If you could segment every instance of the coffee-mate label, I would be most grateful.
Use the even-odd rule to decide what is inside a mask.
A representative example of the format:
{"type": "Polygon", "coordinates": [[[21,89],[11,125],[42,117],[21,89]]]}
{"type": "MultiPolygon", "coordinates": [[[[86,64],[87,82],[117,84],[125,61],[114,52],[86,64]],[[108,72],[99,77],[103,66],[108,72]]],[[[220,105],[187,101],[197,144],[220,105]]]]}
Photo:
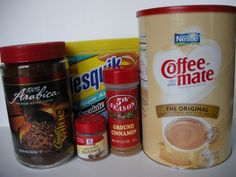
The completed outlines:
{"type": "MultiPolygon", "coordinates": [[[[168,28],[158,25],[161,21],[172,21],[172,14],[140,17],[140,48],[142,107],[143,139],[143,147],[146,154],[152,159],[169,166],[180,168],[199,168],[212,166],[224,161],[231,153],[230,130],[232,114],[234,71],[234,47],[229,45],[227,40],[213,34],[207,21],[212,20],[211,22],[220,34],[224,32],[224,35],[233,45],[235,33],[226,32],[227,28],[219,26],[216,22],[216,19],[226,20],[231,15],[214,14],[213,19],[208,18],[208,14],[202,14],[197,17],[193,14],[187,14],[182,13],[180,18],[184,21],[183,25],[172,24],[172,28],[168,28]],[[191,19],[197,19],[194,23],[191,19]],[[152,30],[145,30],[152,27],[152,30]]],[[[228,24],[228,28],[232,25],[228,24]]]]}

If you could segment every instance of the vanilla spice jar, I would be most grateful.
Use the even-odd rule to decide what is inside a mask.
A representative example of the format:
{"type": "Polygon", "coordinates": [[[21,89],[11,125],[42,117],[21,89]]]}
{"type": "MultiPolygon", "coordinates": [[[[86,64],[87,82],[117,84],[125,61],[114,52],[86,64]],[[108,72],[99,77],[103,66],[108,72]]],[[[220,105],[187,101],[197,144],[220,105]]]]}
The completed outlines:
{"type": "Polygon", "coordinates": [[[77,148],[77,154],[81,159],[90,161],[97,160],[101,159],[105,157],[109,154],[108,140],[106,120],[104,116],[97,114],[92,114],[90,115],[84,115],[80,116],[75,119],[76,144],[77,148]]]}
{"type": "Polygon", "coordinates": [[[67,62],[65,58],[65,42],[49,42],[47,43],[37,43],[20,45],[8,46],[0,48],[1,56],[1,62],[4,63],[1,67],[2,78],[5,92],[5,96],[9,120],[16,156],[17,160],[27,166],[38,168],[47,168],[59,165],[70,159],[74,154],[75,149],[73,141],[72,126],[71,94],[68,85],[68,81],[67,62]]]}

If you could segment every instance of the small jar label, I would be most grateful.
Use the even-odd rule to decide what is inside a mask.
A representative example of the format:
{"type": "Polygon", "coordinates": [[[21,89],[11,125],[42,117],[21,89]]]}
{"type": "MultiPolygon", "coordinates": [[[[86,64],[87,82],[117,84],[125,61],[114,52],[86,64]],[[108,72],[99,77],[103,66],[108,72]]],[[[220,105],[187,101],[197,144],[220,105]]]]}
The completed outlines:
{"type": "Polygon", "coordinates": [[[89,160],[97,159],[105,157],[108,153],[108,141],[107,134],[106,132],[100,135],[88,136],[90,135],[84,136],[86,135],[80,135],[76,137],[77,149],[77,154],[80,158],[84,159],[89,160]]]}

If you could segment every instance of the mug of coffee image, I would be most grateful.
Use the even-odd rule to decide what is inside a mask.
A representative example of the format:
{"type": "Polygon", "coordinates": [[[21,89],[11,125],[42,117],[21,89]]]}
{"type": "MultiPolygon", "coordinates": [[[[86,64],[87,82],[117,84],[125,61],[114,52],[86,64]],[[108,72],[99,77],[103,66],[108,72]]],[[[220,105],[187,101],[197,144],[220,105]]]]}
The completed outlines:
{"type": "Polygon", "coordinates": [[[207,141],[207,136],[206,138],[207,131],[210,127],[209,123],[203,119],[201,118],[186,116],[183,117],[169,118],[168,117],[168,121],[166,121],[163,125],[163,135],[165,150],[173,156],[184,158],[189,161],[196,163],[197,159],[200,157],[200,153],[207,150],[209,145],[207,141]]]}

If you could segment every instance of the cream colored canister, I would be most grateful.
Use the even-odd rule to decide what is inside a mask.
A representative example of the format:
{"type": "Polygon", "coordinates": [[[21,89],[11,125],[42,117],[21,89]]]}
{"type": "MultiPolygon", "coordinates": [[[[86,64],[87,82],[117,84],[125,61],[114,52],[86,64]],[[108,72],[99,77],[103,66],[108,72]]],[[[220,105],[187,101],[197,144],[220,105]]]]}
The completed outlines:
{"type": "Polygon", "coordinates": [[[212,5],[196,5],[192,6],[186,6],[166,7],[143,10],[137,12],[137,16],[139,21],[140,43],[140,58],[142,105],[143,147],[144,151],[151,159],[165,165],[178,168],[203,168],[213,166],[222,162],[230,156],[231,150],[231,143],[230,132],[232,119],[233,107],[235,43],[236,25],[236,7],[212,5]]]}

